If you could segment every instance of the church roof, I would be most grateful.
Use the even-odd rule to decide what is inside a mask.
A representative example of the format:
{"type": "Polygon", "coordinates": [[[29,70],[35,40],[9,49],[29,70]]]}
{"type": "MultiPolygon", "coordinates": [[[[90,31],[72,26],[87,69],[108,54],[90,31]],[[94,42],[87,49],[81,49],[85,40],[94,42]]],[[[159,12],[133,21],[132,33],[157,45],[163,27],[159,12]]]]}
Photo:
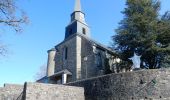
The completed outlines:
{"type": "Polygon", "coordinates": [[[96,41],[95,40],[83,35],[83,34],[76,33],[78,34],[78,35],[89,41],[95,45],[97,45],[95,46],[101,49],[106,50],[111,53],[114,54],[115,54],[117,53],[110,48],[96,41]]]}
{"type": "Polygon", "coordinates": [[[51,48],[51,49],[46,52],[55,51],[57,50],[55,48],[51,48]]]}
{"type": "Polygon", "coordinates": [[[72,73],[66,69],[65,69],[63,70],[62,70],[58,72],[53,74],[54,75],[49,76],[49,78],[52,78],[60,76],[63,74],[72,75],[72,73]]]}

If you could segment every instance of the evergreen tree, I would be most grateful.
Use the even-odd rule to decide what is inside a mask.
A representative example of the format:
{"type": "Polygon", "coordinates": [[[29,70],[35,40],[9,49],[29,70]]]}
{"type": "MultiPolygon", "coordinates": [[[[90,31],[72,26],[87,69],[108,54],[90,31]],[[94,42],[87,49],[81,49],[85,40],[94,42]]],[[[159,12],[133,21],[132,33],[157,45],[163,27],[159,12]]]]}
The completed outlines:
{"type": "Polygon", "coordinates": [[[158,27],[157,30],[158,28],[157,34],[158,32],[156,43],[158,44],[159,48],[157,48],[159,53],[160,59],[159,58],[160,62],[159,65],[162,67],[170,67],[170,12],[166,12],[162,17],[161,19],[158,23],[158,27]]]}
{"type": "MultiPolygon", "coordinates": [[[[113,36],[113,40],[116,46],[115,48],[120,54],[123,60],[129,61],[128,58],[132,57],[134,53],[134,52],[141,56],[141,67],[144,68],[149,68],[153,69],[154,68],[158,68],[162,66],[162,62],[166,60],[164,59],[169,56],[168,52],[169,52],[168,46],[169,44],[168,40],[170,35],[169,34],[169,29],[170,29],[168,20],[168,15],[165,15],[164,18],[160,19],[159,16],[160,3],[159,0],[127,0],[126,4],[127,6],[123,12],[124,16],[124,19],[120,22],[120,26],[116,31],[117,35],[113,36]]],[[[169,60],[165,61],[168,62],[168,61],[169,60]]]]}

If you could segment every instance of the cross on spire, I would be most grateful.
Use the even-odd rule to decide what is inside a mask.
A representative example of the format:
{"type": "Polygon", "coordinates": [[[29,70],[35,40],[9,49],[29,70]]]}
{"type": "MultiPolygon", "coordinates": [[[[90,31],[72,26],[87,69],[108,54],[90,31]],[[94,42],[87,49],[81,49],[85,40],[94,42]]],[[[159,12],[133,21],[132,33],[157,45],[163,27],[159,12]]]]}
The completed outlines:
{"type": "Polygon", "coordinates": [[[74,11],[81,11],[81,4],[80,0],[76,0],[75,2],[75,6],[74,11]]]}

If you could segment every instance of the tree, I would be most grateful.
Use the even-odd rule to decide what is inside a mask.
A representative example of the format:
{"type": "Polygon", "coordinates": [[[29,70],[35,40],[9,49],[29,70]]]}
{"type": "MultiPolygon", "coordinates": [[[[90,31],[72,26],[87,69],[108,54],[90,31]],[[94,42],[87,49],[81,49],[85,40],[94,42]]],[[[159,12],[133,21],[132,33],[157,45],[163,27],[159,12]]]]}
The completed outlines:
{"type": "Polygon", "coordinates": [[[4,55],[3,56],[7,53],[7,49],[6,45],[0,44],[0,55],[4,55]]]}
{"type": "Polygon", "coordinates": [[[170,26],[168,16],[169,15],[164,15],[160,20],[159,15],[160,4],[159,0],[127,0],[126,4],[127,6],[123,12],[121,12],[125,15],[123,20],[120,22],[120,26],[116,31],[117,35],[113,36],[113,39],[116,51],[121,55],[122,59],[131,63],[128,58],[132,57],[134,53],[134,52],[141,56],[141,68],[149,68],[153,69],[154,68],[158,68],[162,66],[162,63],[168,55],[169,49],[167,48],[169,44],[168,39],[165,39],[164,35],[165,36],[170,36],[169,33],[170,26]],[[166,17],[168,21],[164,21],[166,17]],[[164,46],[164,41],[166,45],[166,47],[164,47],[164,46]]]}
{"type": "MultiPolygon", "coordinates": [[[[22,25],[28,23],[28,18],[24,12],[16,6],[16,0],[0,0],[0,25],[7,26],[13,29],[17,32],[21,32],[22,28],[22,25]]],[[[4,55],[6,53],[7,49],[5,45],[1,43],[0,44],[0,55],[4,55]]]]}
{"type": "Polygon", "coordinates": [[[28,19],[24,12],[17,7],[16,5],[16,1],[14,0],[0,0],[0,23],[11,27],[16,31],[18,32],[21,31],[22,27],[21,29],[21,25],[27,23],[28,21],[28,19]]]}
{"type": "Polygon", "coordinates": [[[166,67],[170,67],[170,12],[166,12],[162,17],[158,24],[158,31],[157,39],[156,41],[158,45],[159,43],[158,53],[159,51],[160,61],[160,66],[166,67]]]}

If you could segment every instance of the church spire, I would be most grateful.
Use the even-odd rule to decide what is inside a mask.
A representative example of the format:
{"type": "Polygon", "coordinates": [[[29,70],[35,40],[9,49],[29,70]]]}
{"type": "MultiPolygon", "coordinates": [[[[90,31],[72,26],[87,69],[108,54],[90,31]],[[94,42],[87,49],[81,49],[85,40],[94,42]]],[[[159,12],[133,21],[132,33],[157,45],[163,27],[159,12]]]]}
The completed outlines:
{"type": "Polygon", "coordinates": [[[85,24],[86,24],[85,19],[85,15],[81,10],[81,4],[80,0],[75,0],[75,5],[73,13],[71,15],[71,22],[75,21],[76,20],[81,22],[85,24]]]}
{"type": "Polygon", "coordinates": [[[74,11],[76,12],[77,11],[81,11],[81,4],[80,0],[76,0],[75,2],[75,6],[74,11]]]}

